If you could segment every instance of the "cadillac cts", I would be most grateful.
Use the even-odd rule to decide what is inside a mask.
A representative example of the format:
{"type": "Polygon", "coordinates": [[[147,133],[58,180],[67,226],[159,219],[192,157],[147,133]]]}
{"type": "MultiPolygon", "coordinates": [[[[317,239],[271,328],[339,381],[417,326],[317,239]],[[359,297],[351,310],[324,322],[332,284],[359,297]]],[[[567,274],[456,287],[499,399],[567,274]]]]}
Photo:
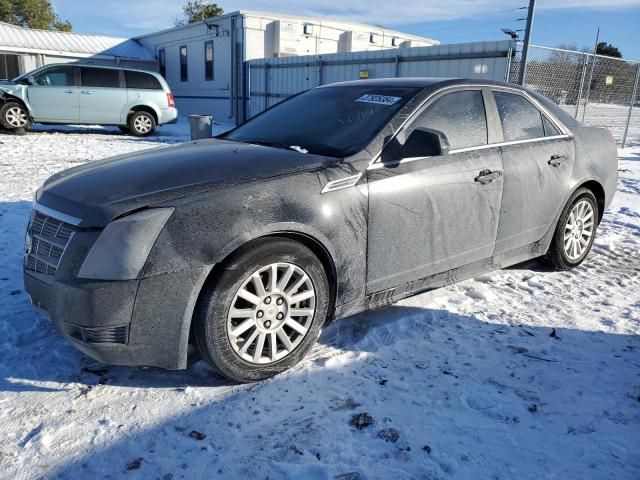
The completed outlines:
{"type": "Polygon", "coordinates": [[[26,238],[25,283],[33,303],[80,350],[105,363],[181,369],[195,352],[225,376],[241,381],[261,380],[294,366],[310,350],[325,322],[542,255],[558,270],[578,266],[587,256],[603,213],[615,193],[617,170],[616,144],[605,130],[585,127],[543,97],[514,85],[471,80],[393,79],[340,83],[313,89],[286,100],[221,137],[97,161],[56,174],[38,190],[26,238]]]}

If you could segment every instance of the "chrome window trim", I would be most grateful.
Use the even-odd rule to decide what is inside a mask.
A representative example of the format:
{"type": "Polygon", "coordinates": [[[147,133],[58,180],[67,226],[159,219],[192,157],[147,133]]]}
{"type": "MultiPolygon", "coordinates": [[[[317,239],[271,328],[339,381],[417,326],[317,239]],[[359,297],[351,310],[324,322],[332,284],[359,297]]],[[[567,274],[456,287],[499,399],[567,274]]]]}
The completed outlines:
{"type": "Polygon", "coordinates": [[[34,202],[33,209],[45,215],[53,218],[59,221],[70,224],[76,226],[80,225],[81,219],[58,211],[34,202]]]}
{"type": "MultiPolygon", "coordinates": [[[[426,107],[429,102],[451,90],[467,90],[472,89],[477,90],[488,89],[492,91],[503,91],[523,96],[548,118],[553,125],[562,133],[560,135],[545,137],[538,137],[531,139],[496,143],[461,149],[450,150],[449,153],[457,153],[490,148],[551,139],[568,138],[572,137],[572,132],[559,120],[533,97],[528,92],[512,87],[500,85],[482,84],[459,84],[445,87],[434,92],[422,101],[418,107],[408,116],[374,157],[369,164],[366,170],[381,168],[385,163],[380,160],[384,148],[404,129],[407,124],[415,119],[416,115],[426,107]],[[374,165],[381,165],[375,168],[374,165]]],[[[392,162],[386,162],[386,164],[396,165],[400,163],[405,163],[423,158],[431,158],[429,157],[414,157],[392,162]]]]}
{"type": "MultiPolygon", "coordinates": [[[[547,140],[566,139],[572,138],[572,135],[564,134],[560,135],[545,137],[539,137],[531,139],[504,142],[496,143],[474,147],[469,147],[460,149],[450,150],[448,154],[461,153],[500,147],[523,144],[538,142],[547,140]]],[[[367,167],[367,170],[373,170],[382,168],[388,165],[395,165],[412,162],[418,160],[430,158],[438,158],[431,156],[425,157],[410,157],[391,162],[378,162],[371,164],[367,167]]]]}

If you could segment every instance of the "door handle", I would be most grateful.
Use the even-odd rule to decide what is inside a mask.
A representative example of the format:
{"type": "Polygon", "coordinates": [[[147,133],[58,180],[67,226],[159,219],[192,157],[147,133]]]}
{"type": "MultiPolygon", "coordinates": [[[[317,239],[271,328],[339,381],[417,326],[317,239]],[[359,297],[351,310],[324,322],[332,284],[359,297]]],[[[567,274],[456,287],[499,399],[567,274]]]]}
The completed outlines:
{"type": "Polygon", "coordinates": [[[65,90],[64,93],[71,94],[75,93],[75,91],[73,90],[65,90]]]}
{"type": "Polygon", "coordinates": [[[552,155],[548,161],[548,165],[555,167],[558,167],[568,159],[568,155],[552,155]]]}
{"type": "Polygon", "coordinates": [[[483,169],[479,174],[479,176],[475,177],[474,181],[483,184],[481,185],[486,185],[497,179],[502,176],[502,171],[492,171],[487,169],[483,169]]]}
{"type": "Polygon", "coordinates": [[[81,91],[82,94],[89,95],[94,93],[91,91],[81,91]]]}

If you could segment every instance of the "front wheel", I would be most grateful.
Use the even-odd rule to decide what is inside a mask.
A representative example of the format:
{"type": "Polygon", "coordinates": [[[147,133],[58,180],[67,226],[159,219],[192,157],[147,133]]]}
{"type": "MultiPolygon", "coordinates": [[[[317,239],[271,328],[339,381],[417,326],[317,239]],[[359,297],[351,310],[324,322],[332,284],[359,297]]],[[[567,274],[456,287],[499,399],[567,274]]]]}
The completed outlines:
{"type": "Polygon", "coordinates": [[[0,107],[0,122],[5,129],[11,130],[22,129],[27,130],[31,127],[32,123],[29,117],[29,115],[25,107],[17,101],[9,101],[0,107]]]}
{"type": "Polygon", "coordinates": [[[155,131],[156,123],[154,116],[150,113],[145,111],[137,111],[129,117],[128,125],[129,133],[133,135],[142,137],[151,135],[155,131]]]}
{"type": "Polygon", "coordinates": [[[574,193],[561,214],[548,252],[546,257],[551,266],[558,270],[567,270],[581,264],[588,254],[593,244],[599,219],[598,205],[594,195],[589,189],[581,188],[574,193]]]}
{"type": "Polygon", "coordinates": [[[257,381],[271,377],[294,366],[308,353],[315,343],[326,318],[329,304],[329,289],[327,277],[322,264],[310,249],[297,242],[285,238],[259,240],[248,245],[226,262],[216,280],[207,287],[201,296],[194,320],[194,335],[198,349],[204,360],[225,376],[241,382],[257,381]]]}

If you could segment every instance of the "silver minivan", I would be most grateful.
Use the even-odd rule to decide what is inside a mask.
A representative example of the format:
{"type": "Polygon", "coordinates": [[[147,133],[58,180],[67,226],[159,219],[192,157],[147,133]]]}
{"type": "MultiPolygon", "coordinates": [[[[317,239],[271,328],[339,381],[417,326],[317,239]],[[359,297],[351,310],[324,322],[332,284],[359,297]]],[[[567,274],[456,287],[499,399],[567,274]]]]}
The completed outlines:
{"type": "Polygon", "coordinates": [[[28,129],[33,123],[66,124],[117,125],[121,130],[136,136],[147,136],[153,133],[157,125],[177,122],[178,115],[173,96],[164,78],[159,73],[126,68],[118,68],[73,63],[48,65],[29,72],[11,81],[0,82],[0,124],[7,129],[28,129]]]}

